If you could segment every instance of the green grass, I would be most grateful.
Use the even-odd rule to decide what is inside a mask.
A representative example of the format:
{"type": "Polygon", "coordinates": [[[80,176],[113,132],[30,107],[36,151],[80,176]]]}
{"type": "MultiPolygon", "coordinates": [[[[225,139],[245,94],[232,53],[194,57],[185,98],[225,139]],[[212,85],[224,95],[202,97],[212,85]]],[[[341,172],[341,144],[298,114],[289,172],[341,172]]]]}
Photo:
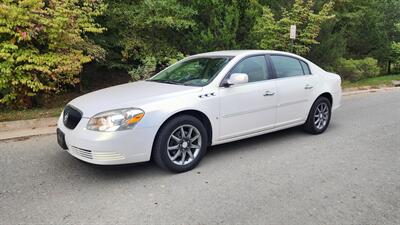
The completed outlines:
{"type": "Polygon", "coordinates": [[[57,95],[52,95],[46,96],[41,99],[41,106],[30,109],[21,110],[7,109],[0,109],[0,122],[7,121],[22,120],[42,118],[59,116],[62,111],[64,107],[68,102],[78,96],[82,93],[73,92],[65,93],[57,95]]]}
{"type": "Polygon", "coordinates": [[[56,107],[52,108],[40,108],[21,110],[8,110],[0,111],[0,122],[6,121],[23,120],[30,119],[43,118],[50,117],[59,116],[62,111],[63,107],[56,107]]]}
{"type": "Polygon", "coordinates": [[[372,78],[363,79],[355,82],[343,81],[342,86],[344,88],[359,88],[359,89],[371,87],[376,88],[388,86],[393,86],[392,81],[395,80],[400,81],[400,75],[388,75],[384,76],[380,76],[372,78]]]}

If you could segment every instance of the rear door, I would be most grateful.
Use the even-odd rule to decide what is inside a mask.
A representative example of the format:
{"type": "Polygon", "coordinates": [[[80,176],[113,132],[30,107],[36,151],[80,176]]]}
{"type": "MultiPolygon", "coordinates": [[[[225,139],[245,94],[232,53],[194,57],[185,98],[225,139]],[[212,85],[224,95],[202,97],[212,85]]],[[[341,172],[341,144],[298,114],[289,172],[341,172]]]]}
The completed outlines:
{"type": "Polygon", "coordinates": [[[308,64],[300,59],[291,56],[275,54],[271,54],[268,58],[271,62],[276,79],[277,97],[277,110],[276,127],[297,123],[305,120],[308,114],[309,108],[309,101],[312,101],[313,91],[317,79],[311,73],[308,64]]]}

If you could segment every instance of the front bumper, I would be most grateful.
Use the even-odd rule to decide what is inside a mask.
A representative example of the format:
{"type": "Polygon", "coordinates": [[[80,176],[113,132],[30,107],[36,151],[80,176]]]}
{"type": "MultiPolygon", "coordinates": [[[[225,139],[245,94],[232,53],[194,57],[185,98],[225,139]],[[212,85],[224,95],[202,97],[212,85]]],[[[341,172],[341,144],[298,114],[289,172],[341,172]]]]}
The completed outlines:
{"type": "MultiPolygon", "coordinates": [[[[111,132],[102,132],[87,130],[86,126],[88,122],[88,118],[82,118],[76,127],[72,130],[64,126],[61,116],[58,121],[58,128],[62,134],[58,134],[57,137],[60,138],[64,135],[64,141],[67,152],[80,160],[94,164],[103,165],[114,165],[148,161],[150,159],[153,142],[157,131],[156,127],[148,127],[144,128],[136,127],[131,130],[111,132]]],[[[59,145],[63,148],[62,144],[59,145]]]]}

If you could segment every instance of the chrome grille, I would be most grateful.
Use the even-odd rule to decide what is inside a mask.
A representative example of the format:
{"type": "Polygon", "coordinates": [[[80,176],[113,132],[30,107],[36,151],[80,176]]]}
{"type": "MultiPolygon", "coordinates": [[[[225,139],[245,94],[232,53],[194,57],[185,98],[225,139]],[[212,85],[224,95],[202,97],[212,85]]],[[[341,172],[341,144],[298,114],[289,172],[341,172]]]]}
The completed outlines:
{"type": "Polygon", "coordinates": [[[78,110],[68,105],[64,108],[63,117],[63,122],[66,127],[70,129],[74,129],[78,124],[80,121],[82,117],[82,113],[78,110]]]}
{"type": "Polygon", "coordinates": [[[78,148],[74,146],[72,146],[71,150],[73,154],[75,154],[85,158],[92,159],[93,159],[92,152],[92,151],[84,149],[78,148]]]}

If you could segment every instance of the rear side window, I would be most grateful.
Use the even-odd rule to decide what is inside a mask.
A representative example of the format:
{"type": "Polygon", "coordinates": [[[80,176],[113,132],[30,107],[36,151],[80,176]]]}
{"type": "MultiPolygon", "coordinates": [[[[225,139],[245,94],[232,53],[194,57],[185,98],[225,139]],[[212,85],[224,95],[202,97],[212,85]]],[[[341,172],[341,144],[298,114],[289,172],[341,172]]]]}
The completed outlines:
{"type": "Polygon", "coordinates": [[[308,64],[304,63],[306,62],[300,61],[301,64],[305,75],[310,75],[311,73],[310,69],[309,68],[308,64]]]}
{"type": "Polygon", "coordinates": [[[291,77],[296,76],[300,76],[304,75],[303,68],[299,60],[296,59],[291,57],[284,56],[272,55],[271,58],[273,64],[276,72],[277,78],[291,77]]]}

